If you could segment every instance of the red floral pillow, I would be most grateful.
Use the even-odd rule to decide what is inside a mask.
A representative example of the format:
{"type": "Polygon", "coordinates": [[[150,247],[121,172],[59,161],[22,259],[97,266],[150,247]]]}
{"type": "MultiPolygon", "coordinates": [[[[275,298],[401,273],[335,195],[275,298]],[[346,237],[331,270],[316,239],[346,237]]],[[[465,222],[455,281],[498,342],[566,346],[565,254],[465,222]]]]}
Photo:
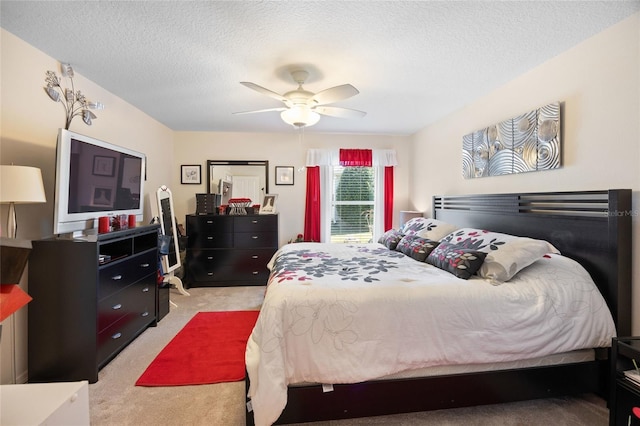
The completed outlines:
{"type": "Polygon", "coordinates": [[[434,241],[414,235],[405,235],[397,245],[396,250],[419,261],[424,261],[429,254],[439,245],[439,241],[434,241]]]}
{"type": "Polygon", "coordinates": [[[379,239],[378,242],[384,245],[391,250],[395,250],[398,243],[403,237],[405,235],[398,230],[394,229],[390,229],[383,234],[379,239]]]}
{"type": "Polygon", "coordinates": [[[477,272],[483,263],[487,253],[476,250],[463,248],[463,247],[445,242],[441,242],[426,258],[426,262],[430,264],[453,274],[458,278],[467,279],[477,272]]]}
{"type": "Polygon", "coordinates": [[[498,284],[509,280],[521,270],[538,260],[547,253],[560,253],[553,245],[546,241],[471,228],[464,228],[453,232],[445,237],[441,241],[459,245],[464,248],[478,250],[488,254],[477,274],[484,278],[490,279],[492,283],[498,284]]]}

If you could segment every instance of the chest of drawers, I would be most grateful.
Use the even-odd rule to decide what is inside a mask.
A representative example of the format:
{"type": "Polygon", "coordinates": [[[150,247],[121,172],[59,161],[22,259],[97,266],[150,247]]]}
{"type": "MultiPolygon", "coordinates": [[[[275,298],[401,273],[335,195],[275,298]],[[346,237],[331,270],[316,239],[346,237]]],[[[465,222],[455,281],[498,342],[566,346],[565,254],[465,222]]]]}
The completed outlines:
{"type": "Polygon", "coordinates": [[[278,215],[187,215],[186,219],[188,240],[186,254],[186,281],[189,286],[265,285],[269,274],[266,265],[278,247],[278,215]]]}
{"type": "Polygon", "coordinates": [[[64,239],[49,239],[34,241],[29,264],[29,293],[33,298],[28,311],[28,342],[29,382],[42,382],[87,380],[92,383],[97,381],[98,371],[149,326],[156,324],[158,252],[158,225],[99,235],[95,241],[64,239]]]}

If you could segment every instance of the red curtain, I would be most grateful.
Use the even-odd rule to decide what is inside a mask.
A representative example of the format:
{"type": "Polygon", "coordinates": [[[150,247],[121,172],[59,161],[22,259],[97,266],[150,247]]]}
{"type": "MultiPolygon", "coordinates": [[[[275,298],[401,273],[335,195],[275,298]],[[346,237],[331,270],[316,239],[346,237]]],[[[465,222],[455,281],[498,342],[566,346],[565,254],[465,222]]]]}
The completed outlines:
{"type": "Polygon", "coordinates": [[[394,175],[394,166],[386,166],[384,170],[384,232],[392,228],[393,218],[394,175]]]}
{"type": "MultiPolygon", "coordinates": [[[[304,230],[304,241],[320,242],[321,212],[320,169],[318,165],[312,167],[307,167],[307,180],[305,213],[304,230]]],[[[384,170],[384,230],[386,231],[392,228],[393,217],[394,175],[394,170],[393,166],[387,166],[384,170]]],[[[368,149],[340,149],[339,158],[340,165],[345,166],[351,166],[372,167],[372,150],[368,149]]]]}
{"type": "Polygon", "coordinates": [[[339,161],[341,166],[353,166],[372,167],[372,150],[368,149],[340,149],[339,154],[339,161]]]}
{"type": "Polygon", "coordinates": [[[320,242],[321,208],[320,199],[320,166],[315,166],[311,167],[307,166],[307,178],[306,199],[304,229],[304,240],[312,242],[320,242]]]}

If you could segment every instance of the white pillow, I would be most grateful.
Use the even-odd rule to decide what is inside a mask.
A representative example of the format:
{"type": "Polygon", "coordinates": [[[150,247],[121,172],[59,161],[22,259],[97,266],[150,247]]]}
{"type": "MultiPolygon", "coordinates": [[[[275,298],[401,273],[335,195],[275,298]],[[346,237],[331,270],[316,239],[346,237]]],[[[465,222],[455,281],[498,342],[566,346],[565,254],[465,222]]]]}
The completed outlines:
{"type": "Polygon", "coordinates": [[[471,228],[463,228],[449,234],[442,240],[468,248],[488,253],[477,274],[482,277],[489,279],[492,283],[497,284],[510,280],[516,273],[538,260],[548,253],[560,254],[559,250],[547,241],[534,239],[526,237],[521,237],[471,228]]]}
{"type": "Polygon", "coordinates": [[[434,241],[438,241],[458,228],[457,226],[445,222],[430,218],[419,217],[417,218],[413,218],[406,222],[401,228],[401,232],[406,235],[414,235],[434,241]]]}

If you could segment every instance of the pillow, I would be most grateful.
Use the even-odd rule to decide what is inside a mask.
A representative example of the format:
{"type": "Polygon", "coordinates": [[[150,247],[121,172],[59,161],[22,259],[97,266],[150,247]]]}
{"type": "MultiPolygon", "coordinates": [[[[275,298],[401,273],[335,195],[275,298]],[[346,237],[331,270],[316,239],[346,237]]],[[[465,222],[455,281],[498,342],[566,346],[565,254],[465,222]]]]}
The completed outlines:
{"type": "Polygon", "coordinates": [[[457,245],[445,242],[441,242],[426,258],[426,262],[430,264],[453,274],[458,278],[467,279],[471,277],[481,266],[487,254],[481,251],[463,248],[457,245]]]}
{"type": "Polygon", "coordinates": [[[417,235],[405,235],[397,245],[396,250],[418,261],[424,261],[428,255],[432,252],[432,250],[438,246],[439,242],[420,237],[417,235]]]}
{"type": "Polygon", "coordinates": [[[453,232],[441,240],[466,248],[478,250],[488,254],[477,274],[482,277],[490,279],[494,284],[507,281],[513,277],[516,273],[538,260],[547,253],[560,253],[553,245],[546,241],[481,230],[470,228],[464,228],[453,232]]]}
{"type": "Polygon", "coordinates": [[[417,218],[413,218],[408,221],[402,226],[401,230],[405,235],[416,234],[421,237],[435,241],[438,241],[450,233],[458,229],[458,227],[439,220],[429,218],[419,217],[417,218]]]}
{"type": "Polygon", "coordinates": [[[391,229],[387,231],[379,238],[378,242],[384,245],[391,250],[395,250],[398,243],[404,236],[399,230],[391,229]]]}

